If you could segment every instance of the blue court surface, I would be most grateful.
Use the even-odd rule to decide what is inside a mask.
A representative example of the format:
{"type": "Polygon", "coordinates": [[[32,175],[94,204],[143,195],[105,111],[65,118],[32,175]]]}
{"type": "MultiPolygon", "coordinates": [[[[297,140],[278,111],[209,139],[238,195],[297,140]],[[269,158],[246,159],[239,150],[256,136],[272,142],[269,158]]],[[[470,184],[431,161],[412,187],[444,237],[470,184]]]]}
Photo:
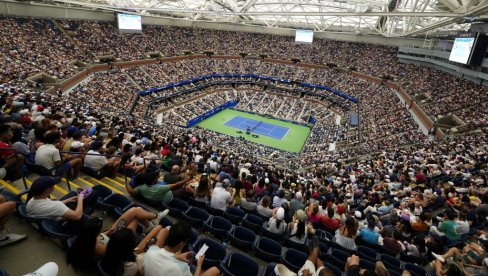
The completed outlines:
{"type": "Polygon", "coordinates": [[[262,135],[281,140],[285,136],[289,129],[289,128],[268,123],[247,118],[239,116],[235,116],[224,124],[224,125],[240,129],[246,131],[248,127],[250,128],[252,133],[262,135]]]}

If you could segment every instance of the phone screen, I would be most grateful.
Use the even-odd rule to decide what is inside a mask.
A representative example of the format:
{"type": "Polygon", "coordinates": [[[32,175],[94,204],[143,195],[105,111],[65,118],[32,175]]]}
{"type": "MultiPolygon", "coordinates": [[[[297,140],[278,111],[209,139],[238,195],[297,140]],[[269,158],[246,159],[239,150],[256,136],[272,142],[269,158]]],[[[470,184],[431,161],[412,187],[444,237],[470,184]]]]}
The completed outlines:
{"type": "Polygon", "coordinates": [[[206,251],[207,251],[209,247],[205,244],[203,244],[203,245],[200,249],[195,256],[195,259],[198,260],[200,256],[204,255],[206,251]]]}

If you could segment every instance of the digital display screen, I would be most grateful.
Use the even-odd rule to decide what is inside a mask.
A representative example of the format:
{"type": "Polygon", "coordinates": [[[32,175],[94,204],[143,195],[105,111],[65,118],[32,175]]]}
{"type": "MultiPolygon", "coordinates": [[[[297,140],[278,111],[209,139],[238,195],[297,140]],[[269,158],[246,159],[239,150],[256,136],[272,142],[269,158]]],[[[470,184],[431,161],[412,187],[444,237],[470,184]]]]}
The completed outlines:
{"type": "Polygon", "coordinates": [[[468,64],[470,56],[475,42],[475,38],[473,37],[469,37],[467,38],[456,38],[452,48],[449,60],[452,61],[464,64],[468,64]]]}
{"type": "Polygon", "coordinates": [[[313,36],[314,32],[311,30],[296,30],[296,33],[295,42],[300,43],[312,43],[313,41],[313,36]]]}
{"type": "Polygon", "coordinates": [[[141,31],[142,29],[142,25],[141,16],[137,15],[127,14],[118,13],[120,14],[117,14],[118,22],[118,26],[120,30],[132,30],[141,31]]]}

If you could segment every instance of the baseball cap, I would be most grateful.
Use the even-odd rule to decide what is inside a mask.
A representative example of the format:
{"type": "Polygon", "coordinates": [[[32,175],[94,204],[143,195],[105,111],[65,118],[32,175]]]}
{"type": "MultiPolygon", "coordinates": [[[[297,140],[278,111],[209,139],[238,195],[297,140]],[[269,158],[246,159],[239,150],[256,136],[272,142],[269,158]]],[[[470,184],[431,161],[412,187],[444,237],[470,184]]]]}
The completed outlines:
{"type": "Polygon", "coordinates": [[[231,184],[229,179],[224,179],[223,182],[224,187],[225,186],[229,186],[231,184]]]}
{"type": "Polygon", "coordinates": [[[307,218],[307,216],[303,210],[302,209],[298,209],[296,212],[296,218],[301,222],[305,222],[307,218]]]}
{"type": "Polygon", "coordinates": [[[32,197],[37,196],[41,194],[48,188],[57,184],[61,182],[61,177],[56,177],[42,176],[38,178],[33,182],[29,191],[29,195],[32,197]]]}

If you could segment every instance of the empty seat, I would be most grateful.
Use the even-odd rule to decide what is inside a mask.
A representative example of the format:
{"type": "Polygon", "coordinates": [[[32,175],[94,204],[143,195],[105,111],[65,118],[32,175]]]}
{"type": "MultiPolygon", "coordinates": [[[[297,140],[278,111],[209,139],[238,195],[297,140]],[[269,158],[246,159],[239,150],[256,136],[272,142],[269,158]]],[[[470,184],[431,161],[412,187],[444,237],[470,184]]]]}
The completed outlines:
{"type": "Polygon", "coordinates": [[[237,226],[230,232],[229,237],[229,239],[234,246],[241,249],[245,251],[250,251],[256,239],[256,235],[253,231],[241,226],[237,226]]]}
{"type": "Polygon", "coordinates": [[[102,201],[98,202],[100,206],[102,206],[109,214],[117,217],[120,212],[116,212],[115,209],[118,208],[122,209],[132,203],[128,198],[123,195],[114,193],[108,196],[102,201]]]}
{"type": "Polygon", "coordinates": [[[40,230],[47,235],[54,238],[59,239],[64,248],[68,248],[67,241],[71,238],[77,235],[78,226],[77,228],[72,225],[63,225],[63,221],[56,220],[52,219],[43,219],[40,223],[40,230]]]}
{"type": "Polygon", "coordinates": [[[239,224],[242,220],[245,217],[246,213],[245,211],[239,208],[234,207],[232,208],[227,208],[227,209],[224,213],[224,217],[234,224],[239,224]]]}
{"type": "Polygon", "coordinates": [[[173,198],[169,203],[165,204],[162,206],[170,210],[169,213],[170,216],[175,217],[181,217],[182,212],[186,212],[188,210],[189,206],[189,204],[177,198],[173,198]]]}
{"type": "Polygon", "coordinates": [[[182,213],[182,216],[183,220],[187,221],[191,226],[198,228],[202,228],[204,224],[204,222],[208,220],[210,216],[205,210],[195,207],[190,207],[187,211],[182,213]]]}
{"type": "Polygon", "coordinates": [[[347,259],[352,255],[344,251],[336,249],[333,249],[331,253],[332,258],[332,262],[338,267],[345,267],[346,262],[347,264],[347,259]]]}
{"type": "Polygon", "coordinates": [[[281,260],[283,264],[291,270],[297,273],[299,269],[303,266],[308,257],[306,254],[294,249],[289,249],[285,250],[281,257],[281,260]]]}
{"type": "Polygon", "coordinates": [[[256,233],[261,233],[262,229],[263,221],[262,219],[256,216],[251,214],[247,214],[244,218],[241,225],[252,230],[256,233]]]}
{"type": "Polygon", "coordinates": [[[220,269],[224,275],[228,275],[230,276],[234,275],[239,276],[261,276],[264,270],[250,257],[241,253],[236,252],[226,256],[224,260],[220,265],[220,269]]]}
{"type": "MultiPolygon", "coordinates": [[[[293,248],[305,253],[309,254],[309,247],[304,242],[302,243],[297,242],[287,237],[284,238],[284,243],[283,245],[289,248],[293,248]]],[[[326,246],[328,245],[323,244],[326,246]]],[[[326,253],[326,252],[327,251],[323,252],[326,253]]],[[[321,251],[322,253],[322,250],[321,251]]]]}
{"type": "Polygon", "coordinates": [[[279,261],[281,254],[282,249],[281,245],[277,242],[271,239],[264,237],[259,238],[261,239],[256,240],[256,241],[253,248],[255,252],[256,256],[268,262],[275,262],[279,261]]]}
{"type": "Polygon", "coordinates": [[[216,216],[212,216],[206,223],[205,221],[205,228],[217,238],[222,240],[226,240],[230,231],[232,230],[233,224],[226,219],[221,217],[216,216]]]}
{"type": "Polygon", "coordinates": [[[223,210],[214,208],[209,205],[207,205],[207,208],[206,208],[208,212],[209,213],[214,216],[220,216],[222,217],[224,213],[224,211],[223,210]]]}
{"type": "Polygon", "coordinates": [[[269,238],[277,241],[280,242],[283,240],[284,236],[284,234],[277,234],[273,232],[269,231],[264,227],[262,229],[262,236],[267,237],[269,238]]]}
{"type": "Polygon", "coordinates": [[[218,266],[225,258],[227,254],[225,247],[221,244],[209,239],[205,238],[199,238],[193,243],[192,248],[196,253],[205,243],[209,247],[205,254],[205,258],[203,268],[205,270],[213,266],[218,266]]]}
{"type": "Polygon", "coordinates": [[[404,268],[409,271],[412,275],[419,276],[425,276],[427,272],[426,271],[424,268],[415,264],[409,263],[405,263],[404,268]]]}
{"type": "Polygon", "coordinates": [[[365,259],[371,262],[375,262],[376,260],[376,256],[377,254],[375,250],[364,246],[359,245],[361,246],[358,246],[358,255],[361,259],[365,259]]]}

